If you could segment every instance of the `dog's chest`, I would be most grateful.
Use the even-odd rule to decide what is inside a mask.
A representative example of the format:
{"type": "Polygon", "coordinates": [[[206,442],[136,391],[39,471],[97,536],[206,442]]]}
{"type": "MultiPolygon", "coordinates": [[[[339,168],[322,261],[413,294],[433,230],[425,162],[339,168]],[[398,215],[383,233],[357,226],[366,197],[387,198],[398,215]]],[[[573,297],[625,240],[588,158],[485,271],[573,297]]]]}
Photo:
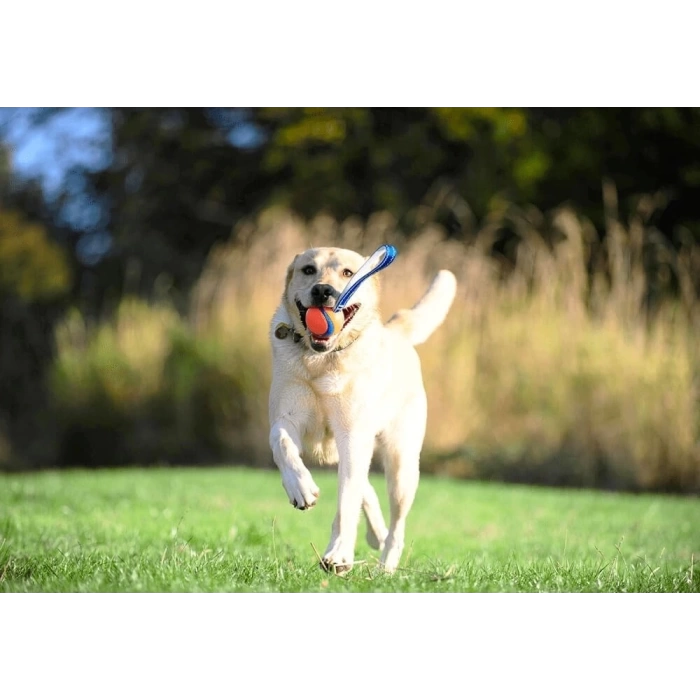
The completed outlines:
{"type": "Polygon", "coordinates": [[[327,371],[316,377],[310,378],[310,383],[314,392],[318,395],[323,396],[332,396],[342,394],[347,386],[348,382],[348,377],[339,371],[327,371]]]}
{"type": "Polygon", "coordinates": [[[352,373],[348,372],[341,358],[331,355],[303,358],[302,362],[304,368],[305,380],[316,395],[320,398],[327,396],[335,396],[346,392],[352,378],[352,373]]]}

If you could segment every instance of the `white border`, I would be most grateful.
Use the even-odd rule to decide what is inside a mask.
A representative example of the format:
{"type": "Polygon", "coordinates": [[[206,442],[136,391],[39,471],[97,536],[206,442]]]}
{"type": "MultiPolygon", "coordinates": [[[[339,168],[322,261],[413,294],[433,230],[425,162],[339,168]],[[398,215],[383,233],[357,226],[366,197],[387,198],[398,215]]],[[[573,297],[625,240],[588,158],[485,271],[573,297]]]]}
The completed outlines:
{"type": "Polygon", "coordinates": [[[693,697],[697,656],[692,640],[692,623],[700,612],[700,596],[689,594],[110,594],[10,594],[0,597],[3,696],[37,698],[267,698],[324,695],[335,697],[409,697],[545,698],[693,697]]]}
{"type": "Polygon", "coordinates": [[[3,67],[2,106],[267,106],[419,106],[616,106],[685,105],[695,97],[696,34],[688,4],[672,0],[660,8],[649,3],[613,3],[597,0],[584,4],[565,4],[539,0],[527,3],[500,0],[488,3],[380,3],[364,0],[338,5],[319,1],[234,3],[199,2],[195,5],[148,0],[96,4],[71,0],[60,3],[27,0],[4,7],[0,63],[3,67]]]}

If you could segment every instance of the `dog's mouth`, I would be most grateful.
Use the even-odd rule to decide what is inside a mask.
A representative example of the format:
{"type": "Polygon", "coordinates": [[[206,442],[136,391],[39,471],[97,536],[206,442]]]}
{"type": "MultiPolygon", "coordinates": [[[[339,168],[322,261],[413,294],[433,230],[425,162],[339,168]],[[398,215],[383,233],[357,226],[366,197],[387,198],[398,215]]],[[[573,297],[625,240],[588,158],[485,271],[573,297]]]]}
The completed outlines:
{"type": "MultiPolygon", "coordinates": [[[[311,347],[316,351],[322,352],[330,347],[337,334],[327,337],[316,335],[310,332],[306,324],[306,313],[310,307],[306,307],[296,298],[296,305],[298,309],[302,323],[309,336],[311,347]]],[[[360,308],[360,304],[350,304],[342,310],[344,317],[343,325],[341,331],[345,329],[360,308]]]]}

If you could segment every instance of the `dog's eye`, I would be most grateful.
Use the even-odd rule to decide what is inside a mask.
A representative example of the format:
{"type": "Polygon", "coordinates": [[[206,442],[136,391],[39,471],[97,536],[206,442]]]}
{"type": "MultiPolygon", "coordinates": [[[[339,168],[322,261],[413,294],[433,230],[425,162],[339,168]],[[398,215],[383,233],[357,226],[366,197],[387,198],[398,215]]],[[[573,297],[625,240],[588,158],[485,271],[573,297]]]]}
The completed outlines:
{"type": "Polygon", "coordinates": [[[311,275],[315,274],[316,270],[316,268],[312,265],[306,265],[301,270],[304,275],[311,275]]]}
{"type": "Polygon", "coordinates": [[[342,273],[343,275],[343,276],[348,278],[353,276],[354,273],[349,269],[345,268],[342,273]]]}

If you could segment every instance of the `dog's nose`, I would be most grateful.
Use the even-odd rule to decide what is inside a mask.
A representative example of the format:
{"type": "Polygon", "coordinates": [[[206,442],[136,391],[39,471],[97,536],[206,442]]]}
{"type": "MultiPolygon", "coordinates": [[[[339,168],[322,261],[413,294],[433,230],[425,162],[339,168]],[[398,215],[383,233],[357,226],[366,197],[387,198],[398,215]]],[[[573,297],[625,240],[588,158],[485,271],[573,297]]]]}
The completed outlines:
{"type": "Polygon", "coordinates": [[[311,290],[311,297],[314,304],[321,305],[326,305],[330,297],[333,296],[337,298],[338,293],[331,285],[325,284],[315,284],[311,290]]]}

